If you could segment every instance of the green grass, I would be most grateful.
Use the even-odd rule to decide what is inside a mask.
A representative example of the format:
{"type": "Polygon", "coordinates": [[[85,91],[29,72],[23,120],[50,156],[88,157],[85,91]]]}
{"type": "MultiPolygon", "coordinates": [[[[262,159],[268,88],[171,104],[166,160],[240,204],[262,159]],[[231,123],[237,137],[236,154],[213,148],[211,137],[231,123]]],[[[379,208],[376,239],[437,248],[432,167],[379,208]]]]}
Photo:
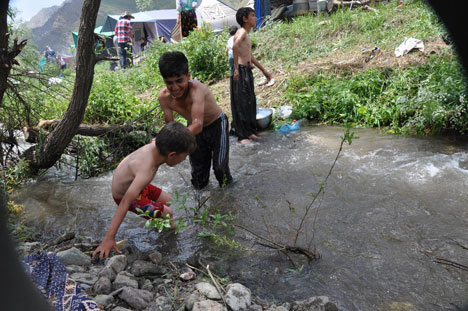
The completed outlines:
{"type": "Polygon", "coordinates": [[[291,22],[274,22],[251,35],[258,44],[254,54],[267,64],[272,65],[279,62],[285,67],[294,68],[301,61],[320,59],[325,59],[330,55],[338,50],[344,52],[377,46],[386,50],[393,49],[407,37],[413,37],[425,40],[435,37],[441,34],[443,30],[437,21],[437,16],[433,14],[424,2],[418,0],[410,3],[402,9],[396,9],[396,2],[376,6],[378,13],[358,9],[352,10],[345,9],[337,11],[330,15],[324,15],[317,17],[310,15],[296,17],[291,22]]]}

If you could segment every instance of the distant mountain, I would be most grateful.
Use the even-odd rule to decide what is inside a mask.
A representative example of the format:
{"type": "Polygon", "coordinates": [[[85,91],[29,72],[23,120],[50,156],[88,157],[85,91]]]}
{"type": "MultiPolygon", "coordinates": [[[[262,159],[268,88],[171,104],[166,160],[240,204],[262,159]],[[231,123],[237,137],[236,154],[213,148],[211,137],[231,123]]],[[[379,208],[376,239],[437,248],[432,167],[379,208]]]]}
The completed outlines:
{"type": "MultiPolygon", "coordinates": [[[[61,5],[44,8],[31,18],[27,25],[32,30],[32,36],[31,40],[37,45],[39,52],[43,52],[48,45],[59,54],[71,54],[70,47],[73,42],[72,31],[78,31],[80,19],[81,11],[84,0],[66,0],[61,5]]],[[[135,12],[139,12],[134,0],[102,0],[95,27],[103,25],[108,15],[119,15],[126,11],[135,12]]],[[[151,9],[162,9],[175,8],[175,0],[156,0],[151,9]]]]}
{"type": "Polygon", "coordinates": [[[39,11],[36,15],[31,18],[29,22],[27,22],[27,25],[30,29],[42,27],[48,20],[50,16],[56,12],[59,8],[59,6],[51,6],[53,7],[44,8],[39,11]]]}

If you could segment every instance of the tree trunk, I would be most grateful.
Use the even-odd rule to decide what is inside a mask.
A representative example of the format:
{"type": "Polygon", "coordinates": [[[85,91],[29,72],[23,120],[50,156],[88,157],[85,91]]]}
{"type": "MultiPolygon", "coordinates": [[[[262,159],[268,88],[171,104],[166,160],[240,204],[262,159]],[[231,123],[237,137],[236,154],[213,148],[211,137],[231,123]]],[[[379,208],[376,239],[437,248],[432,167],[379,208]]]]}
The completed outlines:
{"type": "Polygon", "coordinates": [[[0,106],[2,105],[5,92],[8,87],[8,77],[12,68],[13,64],[18,64],[15,58],[22,50],[26,44],[26,40],[21,41],[19,44],[17,38],[14,39],[14,43],[11,49],[9,49],[9,41],[10,35],[8,31],[8,24],[7,20],[8,16],[9,0],[0,2],[0,106]]]}
{"type": "Polygon", "coordinates": [[[52,167],[60,158],[62,154],[76,133],[78,128],[82,121],[87,104],[93,80],[95,63],[96,59],[94,48],[95,43],[94,36],[94,31],[97,15],[100,5],[101,0],[85,0],[83,5],[81,15],[77,48],[76,65],[76,77],[72,97],[67,110],[62,120],[46,139],[44,143],[37,152],[31,163],[32,169],[46,169],[52,167]]]}
{"type": "Polygon", "coordinates": [[[7,87],[7,79],[10,71],[8,65],[8,28],[7,19],[8,13],[7,15],[9,4],[9,0],[5,1],[2,1],[0,5],[0,66],[0,106],[3,100],[3,96],[7,87]]]}

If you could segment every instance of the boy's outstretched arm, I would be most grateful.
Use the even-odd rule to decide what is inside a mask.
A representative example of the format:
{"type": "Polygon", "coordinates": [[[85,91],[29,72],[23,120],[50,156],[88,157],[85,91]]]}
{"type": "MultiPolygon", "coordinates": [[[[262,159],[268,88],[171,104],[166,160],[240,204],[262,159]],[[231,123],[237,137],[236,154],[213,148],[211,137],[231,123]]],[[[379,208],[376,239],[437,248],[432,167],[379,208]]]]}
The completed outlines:
{"type": "Polygon", "coordinates": [[[269,82],[272,78],[272,75],[259,63],[253,55],[251,57],[252,62],[257,68],[261,70],[264,75],[267,79],[269,82]]]}
{"type": "Polygon", "coordinates": [[[119,253],[121,253],[115,241],[115,237],[118,230],[122,222],[125,217],[131,203],[139,194],[143,189],[151,180],[151,179],[139,177],[138,174],[128,189],[121,201],[113,217],[105,236],[103,241],[101,243],[92,254],[93,259],[100,252],[99,258],[102,259],[108,257],[112,249],[116,250],[119,253]]]}

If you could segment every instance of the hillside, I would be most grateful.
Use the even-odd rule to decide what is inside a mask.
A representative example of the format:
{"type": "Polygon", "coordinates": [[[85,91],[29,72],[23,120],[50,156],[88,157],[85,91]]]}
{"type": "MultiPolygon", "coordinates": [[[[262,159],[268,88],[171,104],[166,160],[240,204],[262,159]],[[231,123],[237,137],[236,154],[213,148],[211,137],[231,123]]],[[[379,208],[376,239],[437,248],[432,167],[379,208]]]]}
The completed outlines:
{"type": "MultiPolygon", "coordinates": [[[[78,30],[81,11],[84,0],[67,0],[60,5],[44,8],[31,18],[27,25],[32,30],[32,36],[31,40],[36,44],[39,52],[44,51],[46,46],[49,46],[60,54],[70,54],[70,44],[73,44],[73,39],[71,33],[78,30]]],[[[139,11],[136,5],[135,1],[119,0],[102,0],[96,23],[96,27],[104,24],[107,15],[119,15],[125,11],[137,12],[139,11]]],[[[162,9],[175,8],[175,3],[171,0],[165,0],[163,1],[155,1],[150,9],[162,9]]]]}

